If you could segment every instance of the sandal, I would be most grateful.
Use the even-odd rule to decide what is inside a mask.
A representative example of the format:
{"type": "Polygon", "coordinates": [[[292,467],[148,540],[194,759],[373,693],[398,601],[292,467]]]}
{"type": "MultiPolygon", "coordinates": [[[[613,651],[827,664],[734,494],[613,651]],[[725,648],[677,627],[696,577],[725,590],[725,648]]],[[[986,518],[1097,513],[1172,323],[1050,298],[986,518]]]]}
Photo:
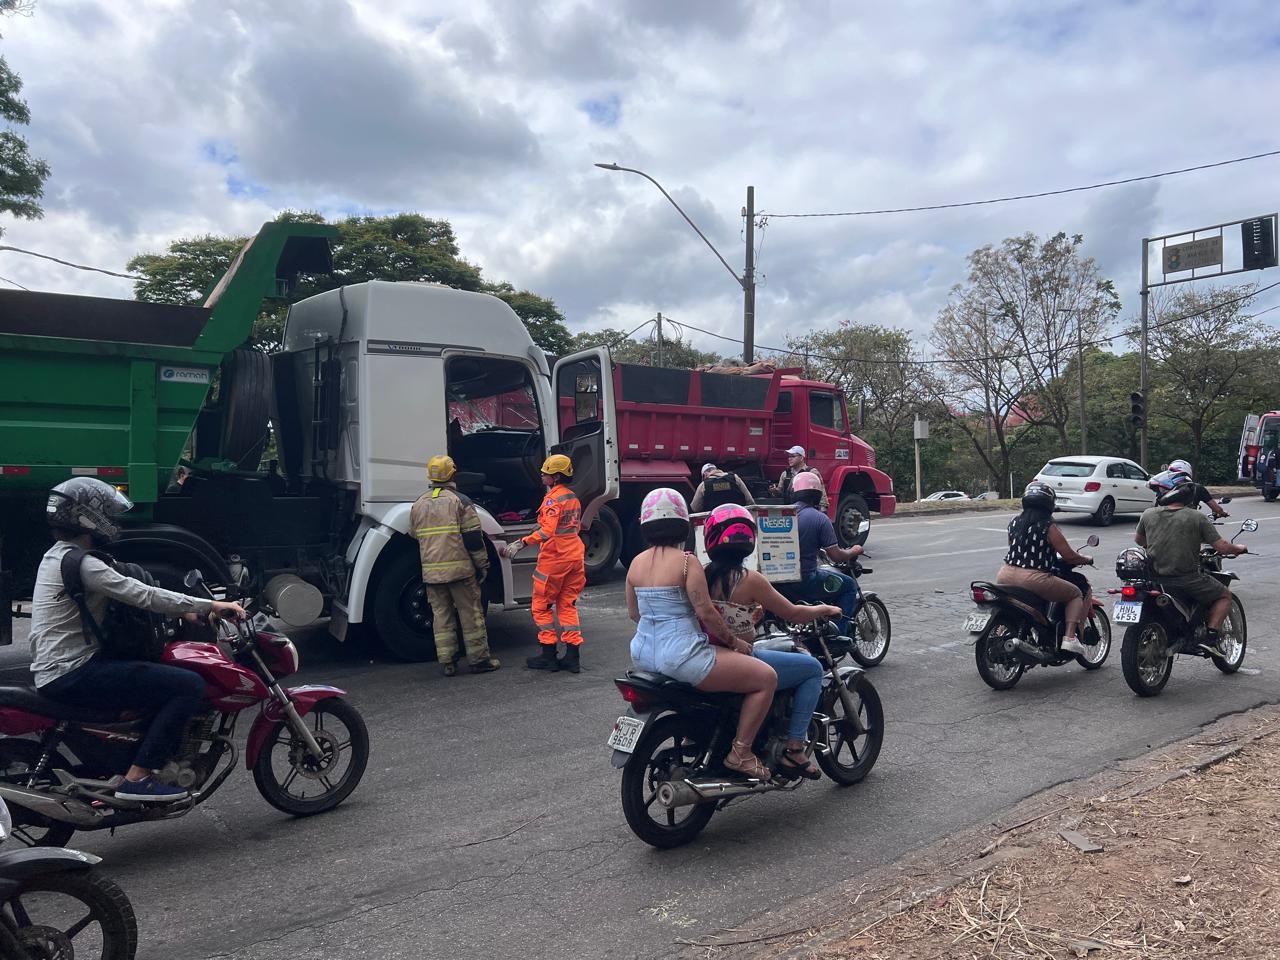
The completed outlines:
{"type": "Polygon", "coordinates": [[[749,745],[734,738],[732,742],[732,748],[722,764],[725,768],[745,775],[750,778],[762,780],[767,780],[771,778],[770,772],[751,751],[749,745]]]}
{"type": "Polygon", "coordinates": [[[806,779],[815,780],[821,777],[821,771],[810,762],[803,748],[789,747],[782,750],[782,758],[779,765],[781,774],[802,777],[806,779]]]}

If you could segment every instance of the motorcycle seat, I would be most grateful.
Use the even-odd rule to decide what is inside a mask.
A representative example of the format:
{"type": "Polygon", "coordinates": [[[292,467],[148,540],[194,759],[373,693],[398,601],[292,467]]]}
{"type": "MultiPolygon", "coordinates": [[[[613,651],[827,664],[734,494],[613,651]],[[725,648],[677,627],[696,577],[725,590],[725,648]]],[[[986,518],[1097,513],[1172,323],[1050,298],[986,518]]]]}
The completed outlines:
{"type": "Polygon", "coordinates": [[[47,718],[78,723],[115,723],[120,721],[120,712],[115,710],[79,706],[64,703],[41,694],[34,686],[2,686],[0,690],[0,707],[15,709],[39,715],[47,718]]]}
{"type": "Polygon", "coordinates": [[[1043,598],[1029,590],[1013,586],[982,581],[975,581],[972,586],[976,588],[983,588],[990,592],[1006,596],[1033,607],[1043,612],[1049,602],[1043,598]]]}

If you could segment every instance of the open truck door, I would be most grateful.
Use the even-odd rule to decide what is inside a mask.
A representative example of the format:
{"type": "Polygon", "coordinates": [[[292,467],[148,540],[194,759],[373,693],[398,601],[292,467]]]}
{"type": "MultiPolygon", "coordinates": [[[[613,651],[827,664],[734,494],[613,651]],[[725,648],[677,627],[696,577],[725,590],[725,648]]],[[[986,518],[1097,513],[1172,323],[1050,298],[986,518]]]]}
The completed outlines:
{"type": "Polygon", "coordinates": [[[569,456],[575,468],[571,486],[583,506],[583,537],[586,548],[585,564],[589,583],[604,579],[613,569],[621,552],[622,530],[616,514],[606,505],[620,494],[620,458],[618,446],[613,366],[607,347],[597,347],[558,359],[552,370],[553,393],[557,406],[555,422],[558,433],[548,445],[548,452],[562,452],[569,456]]]}

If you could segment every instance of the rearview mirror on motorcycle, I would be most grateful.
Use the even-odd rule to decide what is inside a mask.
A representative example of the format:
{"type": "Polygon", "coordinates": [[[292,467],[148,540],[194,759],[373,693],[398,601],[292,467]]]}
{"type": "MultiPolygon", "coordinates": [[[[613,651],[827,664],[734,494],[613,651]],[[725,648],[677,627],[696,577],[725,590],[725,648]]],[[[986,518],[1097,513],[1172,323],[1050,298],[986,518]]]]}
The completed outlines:
{"type": "Polygon", "coordinates": [[[1254,519],[1248,519],[1243,522],[1241,529],[1242,532],[1255,532],[1258,528],[1258,521],[1254,519]]]}
{"type": "Polygon", "coordinates": [[[1219,499],[1218,500],[1218,504],[1223,505],[1228,504],[1232,502],[1232,497],[1228,496],[1225,496],[1219,499]]]}
{"type": "Polygon", "coordinates": [[[1095,534],[1091,534],[1086,541],[1087,546],[1091,547],[1095,547],[1099,545],[1100,541],[1099,537],[1095,534]]]}

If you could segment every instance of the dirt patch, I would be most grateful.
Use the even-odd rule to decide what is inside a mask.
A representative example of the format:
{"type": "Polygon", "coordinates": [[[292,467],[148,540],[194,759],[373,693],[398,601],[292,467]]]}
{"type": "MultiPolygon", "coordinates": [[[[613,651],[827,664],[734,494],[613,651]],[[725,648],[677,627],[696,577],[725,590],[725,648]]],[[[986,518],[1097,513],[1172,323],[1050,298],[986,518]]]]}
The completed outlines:
{"type": "Polygon", "coordinates": [[[1110,795],[1066,797],[1057,808],[1034,821],[996,833],[974,859],[966,879],[948,888],[948,870],[940,867],[933,878],[916,876],[897,904],[879,912],[778,947],[773,956],[817,960],[947,960],[954,958],[1161,958],[1229,958],[1237,960],[1280,956],[1280,718],[1266,709],[1250,731],[1219,743],[1201,738],[1164,751],[1159,769],[1126,789],[1119,785],[1110,795]],[[1100,846],[1099,852],[1083,852],[1079,846],[1100,846]]]}

